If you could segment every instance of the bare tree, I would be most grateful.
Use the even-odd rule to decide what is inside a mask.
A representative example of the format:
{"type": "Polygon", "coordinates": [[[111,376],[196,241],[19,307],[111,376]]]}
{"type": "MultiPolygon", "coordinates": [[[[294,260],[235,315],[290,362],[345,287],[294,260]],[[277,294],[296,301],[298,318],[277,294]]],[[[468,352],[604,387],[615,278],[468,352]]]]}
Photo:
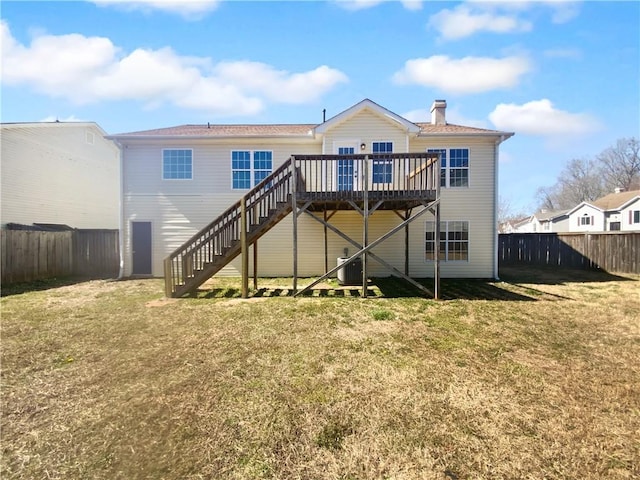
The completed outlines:
{"type": "Polygon", "coordinates": [[[512,221],[519,220],[526,217],[528,216],[522,212],[516,213],[513,209],[512,203],[510,199],[502,195],[499,195],[497,209],[498,231],[500,233],[506,233],[507,223],[512,221]]]}
{"type": "Polygon", "coordinates": [[[545,187],[539,187],[536,192],[536,197],[538,201],[538,205],[539,209],[543,209],[551,211],[558,210],[561,208],[558,205],[558,184],[554,184],[556,185],[545,187]]]}
{"type": "Polygon", "coordinates": [[[539,188],[537,194],[540,208],[545,208],[549,210],[555,210],[571,208],[576,205],[584,201],[595,200],[604,194],[606,190],[604,183],[597,164],[594,160],[586,159],[572,159],[561,172],[558,181],[552,186],[539,188]]]}
{"type": "Polygon", "coordinates": [[[536,193],[539,207],[551,210],[555,210],[572,208],[584,201],[592,201],[614,191],[618,186],[627,190],[640,189],[640,142],[635,138],[623,138],[618,140],[615,146],[609,147],[592,159],[574,159],[568,162],[560,174],[555,184],[551,186],[540,187],[536,193]]]}
{"type": "Polygon", "coordinates": [[[600,171],[603,177],[608,191],[611,192],[618,187],[628,190],[640,189],[640,143],[638,139],[632,137],[619,139],[615,146],[607,148],[596,157],[600,165],[600,171]]]}

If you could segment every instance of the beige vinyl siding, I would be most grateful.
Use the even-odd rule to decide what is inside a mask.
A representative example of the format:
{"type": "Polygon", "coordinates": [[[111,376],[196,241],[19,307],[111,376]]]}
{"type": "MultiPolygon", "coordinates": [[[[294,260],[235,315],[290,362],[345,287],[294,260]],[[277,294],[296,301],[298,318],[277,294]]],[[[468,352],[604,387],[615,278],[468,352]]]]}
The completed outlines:
{"type": "MultiPolygon", "coordinates": [[[[123,244],[124,276],[130,276],[132,267],[131,238],[131,221],[148,221],[152,223],[152,275],[163,276],[163,261],[167,256],[239,199],[247,190],[241,189],[233,190],[231,176],[231,151],[236,150],[268,150],[273,152],[273,169],[277,168],[289,159],[293,152],[301,154],[319,154],[320,142],[305,144],[281,141],[272,143],[250,139],[219,142],[215,144],[198,140],[174,142],[129,143],[124,150],[124,199],[123,244]],[[167,148],[193,149],[193,180],[162,180],[162,150],[167,148]]],[[[237,275],[240,269],[232,263],[220,274],[237,275]]],[[[270,233],[261,240],[267,245],[271,234],[276,243],[280,241],[270,233]]],[[[279,268],[281,260],[277,259],[273,263],[279,268]]]]}
{"type": "MultiPolygon", "coordinates": [[[[162,263],[165,257],[242,196],[246,190],[231,190],[231,150],[269,150],[273,152],[274,169],[287,160],[291,154],[333,154],[335,142],[351,141],[358,150],[361,143],[367,144],[364,153],[371,153],[371,143],[375,141],[392,141],[395,153],[424,152],[429,148],[469,148],[469,187],[442,189],[442,220],[469,221],[469,262],[442,262],[442,277],[475,277],[488,278],[494,276],[495,242],[496,231],[494,214],[495,138],[472,137],[433,137],[412,139],[408,149],[406,133],[400,126],[365,109],[327,132],[323,140],[288,141],[284,140],[209,140],[148,143],[141,147],[132,143],[125,148],[125,185],[124,242],[125,276],[131,273],[130,224],[132,220],[151,221],[153,225],[153,275],[163,276],[162,263]],[[162,148],[193,148],[193,180],[177,181],[161,181],[162,148]]],[[[258,245],[259,262],[258,271],[259,276],[292,276],[292,216],[291,214],[260,239],[258,245]]],[[[324,235],[322,225],[304,214],[299,217],[298,228],[299,276],[310,276],[324,273],[324,235]]],[[[425,261],[425,222],[434,219],[429,212],[410,224],[410,275],[416,277],[433,277],[434,263],[425,261]]],[[[404,229],[375,248],[374,252],[399,270],[404,272],[405,252],[404,229]]],[[[354,211],[339,211],[329,221],[356,241],[362,243],[362,216],[354,211]]],[[[369,243],[385,234],[402,221],[394,212],[376,211],[369,220],[369,243]]],[[[328,268],[334,267],[346,246],[352,255],[357,248],[330,231],[328,235],[328,268]]],[[[371,259],[368,272],[370,276],[387,276],[389,271],[371,259]]],[[[240,274],[239,257],[218,274],[236,276],[240,274]]]]}
{"type": "Polygon", "coordinates": [[[1,221],[3,225],[9,223],[46,223],[65,224],[77,228],[94,228],[117,229],[119,225],[120,184],[119,151],[113,142],[104,138],[99,128],[94,124],[43,123],[39,124],[19,124],[3,125],[1,129],[1,221]]]}
{"type": "Polygon", "coordinates": [[[357,153],[372,153],[372,142],[378,141],[393,142],[394,153],[407,152],[407,132],[398,124],[382,117],[368,109],[364,109],[352,117],[328,131],[324,137],[323,146],[323,153],[328,154],[332,154],[336,153],[334,146],[336,142],[353,141],[357,153]],[[360,145],[365,142],[365,150],[360,150],[360,145]]]}
{"type": "MultiPolygon", "coordinates": [[[[454,137],[430,137],[411,140],[411,151],[426,151],[426,149],[453,148],[469,148],[469,187],[441,188],[441,221],[469,221],[469,262],[441,262],[441,277],[490,278],[494,276],[496,227],[494,207],[495,199],[495,142],[493,138],[477,137],[458,138],[454,137]]],[[[418,272],[424,272],[425,276],[433,276],[433,262],[428,262],[423,258],[417,258],[418,246],[424,244],[425,221],[433,221],[433,216],[428,212],[417,222],[421,229],[421,237],[414,226],[411,239],[412,253],[411,266],[418,272]],[[420,262],[424,267],[417,267],[420,262]]],[[[424,276],[416,272],[415,276],[424,276]]]]}

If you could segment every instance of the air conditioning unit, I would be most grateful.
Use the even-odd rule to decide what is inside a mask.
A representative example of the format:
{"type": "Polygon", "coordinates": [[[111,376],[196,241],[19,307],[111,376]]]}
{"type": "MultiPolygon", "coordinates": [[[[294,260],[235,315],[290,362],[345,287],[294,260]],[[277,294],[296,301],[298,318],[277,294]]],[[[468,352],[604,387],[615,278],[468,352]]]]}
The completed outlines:
{"type": "Polygon", "coordinates": [[[357,285],[362,283],[362,262],[360,258],[357,258],[348,263],[349,257],[337,257],[337,265],[342,267],[337,270],[337,277],[339,285],[357,285]]]}

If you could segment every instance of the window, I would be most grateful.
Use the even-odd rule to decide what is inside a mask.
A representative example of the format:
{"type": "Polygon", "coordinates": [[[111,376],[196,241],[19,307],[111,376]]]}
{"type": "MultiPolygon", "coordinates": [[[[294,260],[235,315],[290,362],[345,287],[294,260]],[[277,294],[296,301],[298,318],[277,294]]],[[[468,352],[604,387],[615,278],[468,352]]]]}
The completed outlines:
{"type": "MultiPolygon", "coordinates": [[[[374,159],[372,163],[373,164],[372,173],[372,184],[387,184],[392,183],[392,169],[393,165],[391,159],[374,159]]],[[[385,153],[393,153],[393,146],[392,142],[372,142],[372,151],[374,154],[385,153]]]]}
{"type": "Polygon", "coordinates": [[[468,187],[469,149],[450,149],[449,168],[449,187],[468,187]]]}
{"type": "Polygon", "coordinates": [[[232,189],[248,189],[258,184],[265,178],[272,173],[273,166],[272,155],[272,151],[232,151],[232,189]]]}
{"type": "Polygon", "coordinates": [[[441,187],[469,187],[469,149],[465,148],[456,148],[447,150],[445,149],[428,149],[427,153],[441,153],[441,187]]]}
{"type": "Polygon", "coordinates": [[[580,225],[591,225],[591,217],[586,214],[584,216],[580,217],[580,225]]]}
{"type": "Polygon", "coordinates": [[[249,189],[251,186],[251,168],[250,151],[232,151],[232,189],[249,189]]]}
{"type": "MultiPolygon", "coordinates": [[[[467,221],[446,221],[440,223],[439,259],[443,261],[468,261],[469,233],[469,226],[467,221]]],[[[429,221],[426,223],[425,246],[425,256],[426,260],[431,261],[435,260],[435,222],[429,221]]]]}
{"type": "Polygon", "coordinates": [[[165,149],[163,152],[163,179],[167,180],[172,179],[192,179],[192,149],[165,149]]]}
{"type": "Polygon", "coordinates": [[[640,210],[631,211],[630,209],[629,213],[630,223],[636,224],[640,223],[640,210]]]}
{"type": "Polygon", "coordinates": [[[265,178],[272,173],[272,151],[255,151],[254,154],[254,185],[256,185],[262,181],[265,178]]]}

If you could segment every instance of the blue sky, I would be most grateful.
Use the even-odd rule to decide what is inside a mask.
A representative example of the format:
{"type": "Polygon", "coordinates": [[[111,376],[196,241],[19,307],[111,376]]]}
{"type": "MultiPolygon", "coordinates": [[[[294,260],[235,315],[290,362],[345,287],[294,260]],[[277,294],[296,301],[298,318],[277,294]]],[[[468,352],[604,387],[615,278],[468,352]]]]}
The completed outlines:
{"type": "Polygon", "coordinates": [[[516,132],[501,148],[500,192],[516,211],[533,212],[537,187],[553,184],[567,160],[594,156],[621,137],[640,136],[640,2],[493,1],[440,2],[402,1],[298,1],[276,2],[207,1],[202,2],[99,0],[66,2],[1,1],[2,122],[61,120],[95,121],[110,134],[193,123],[320,123],[324,107],[329,118],[366,97],[413,121],[429,121],[428,110],[434,99],[446,99],[448,122],[516,132]]]}

